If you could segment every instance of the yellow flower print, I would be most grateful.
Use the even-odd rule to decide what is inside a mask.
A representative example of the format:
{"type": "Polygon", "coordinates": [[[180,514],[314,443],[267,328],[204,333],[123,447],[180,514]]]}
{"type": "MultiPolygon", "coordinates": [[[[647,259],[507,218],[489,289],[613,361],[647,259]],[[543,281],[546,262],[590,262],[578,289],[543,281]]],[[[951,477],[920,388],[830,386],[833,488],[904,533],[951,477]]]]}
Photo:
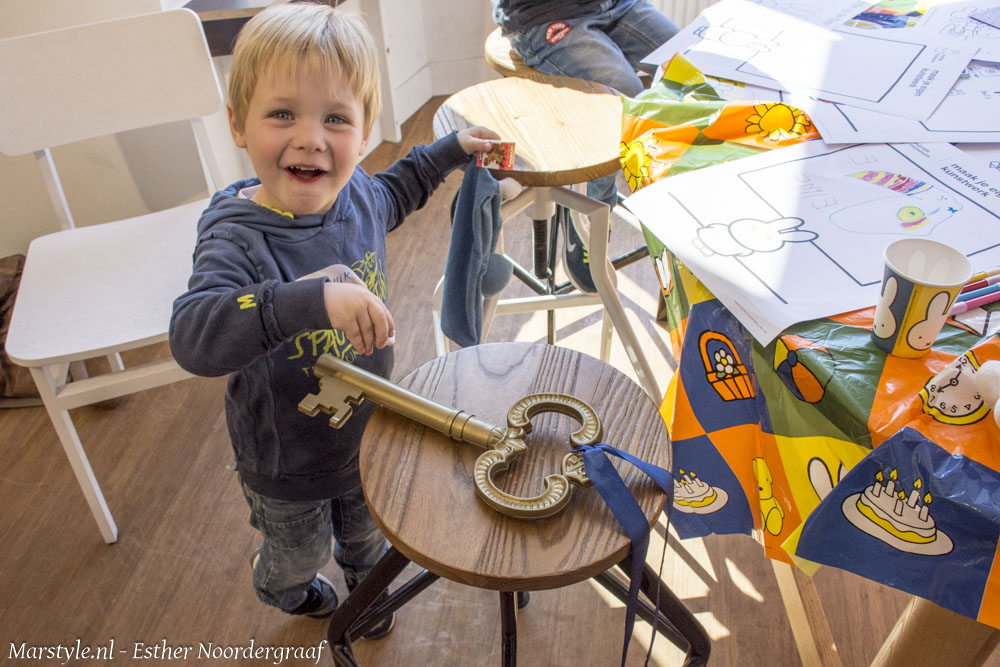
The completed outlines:
{"type": "Polygon", "coordinates": [[[748,124],[745,131],[749,135],[756,134],[766,141],[778,141],[803,135],[809,131],[811,122],[802,110],[795,108],[783,103],[765,103],[754,105],[754,113],[745,119],[748,124]]]}
{"type": "Polygon", "coordinates": [[[646,151],[642,141],[637,140],[628,143],[622,142],[620,146],[620,159],[630,190],[634,192],[649,180],[649,167],[653,158],[646,151]]]}

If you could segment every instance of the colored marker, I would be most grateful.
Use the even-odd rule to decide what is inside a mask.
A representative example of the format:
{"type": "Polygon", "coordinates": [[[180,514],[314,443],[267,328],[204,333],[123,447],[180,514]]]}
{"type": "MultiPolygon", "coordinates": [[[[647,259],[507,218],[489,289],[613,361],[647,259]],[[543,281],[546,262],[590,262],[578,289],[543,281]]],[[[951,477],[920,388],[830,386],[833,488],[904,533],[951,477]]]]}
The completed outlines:
{"type": "Polygon", "coordinates": [[[979,281],[967,283],[962,289],[961,293],[967,292],[991,285],[1000,283],[1000,275],[995,275],[979,281]]]}
{"type": "Polygon", "coordinates": [[[980,281],[988,278],[993,276],[1000,275],[1000,267],[992,269],[974,274],[970,279],[970,283],[980,281]]]}
{"type": "Polygon", "coordinates": [[[1000,301],[1000,291],[975,299],[972,299],[967,301],[957,302],[949,312],[949,316],[957,315],[965,312],[971,309],[1000,301]]]}
{"type": "Polygon", "coordinates": [[[998,292],[1000,292],[1000,285],[992,285],[965,292],[960,293],[956,300],[959,302],[967,301],[998,292]]]}

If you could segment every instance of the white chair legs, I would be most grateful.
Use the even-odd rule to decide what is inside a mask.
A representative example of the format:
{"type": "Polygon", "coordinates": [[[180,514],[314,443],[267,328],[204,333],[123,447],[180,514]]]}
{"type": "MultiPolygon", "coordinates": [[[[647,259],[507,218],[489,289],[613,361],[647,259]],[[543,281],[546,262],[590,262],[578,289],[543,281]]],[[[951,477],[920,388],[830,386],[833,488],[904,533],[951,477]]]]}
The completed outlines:
{"type": "Polygon", "coordinates": [[[89,462],[69,413],[70,409],[160,386],[192,377],[189,373],[181,369],[171,357],[98,376],[81,378],[73,374],[72,381],[67,381],[68,367],[77,363],[54,366],[33,366],[30,370],[48,414],[103,538],[109,544],[117,541],[117,527],[89,462]]]}

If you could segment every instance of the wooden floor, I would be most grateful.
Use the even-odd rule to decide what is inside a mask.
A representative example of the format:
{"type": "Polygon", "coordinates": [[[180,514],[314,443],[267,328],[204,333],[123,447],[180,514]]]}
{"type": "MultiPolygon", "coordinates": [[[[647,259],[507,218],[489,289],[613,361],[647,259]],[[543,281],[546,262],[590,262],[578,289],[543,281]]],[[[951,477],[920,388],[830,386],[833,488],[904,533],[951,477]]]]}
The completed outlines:
{"type": "MultiPolygon", "coordinates": [[[[107,646],[113,639],[115,664],[135,664],[135,652],[190,648],[186,658],[172,664],[275,664],[275,659],[222,659],[226,647],[290,647],[313,655],[281,665],[314,664],[316,648],[325,638],[326,622],[287,616],[258,602],[251,587],[248,560],[257,542],[231,463],[223,411],[224,379],[194,379],[129,397],[115,408],[85,407],[72,412],[83,442],[121,531],[118,543],[104,545],[43,408],[0,410],[0,664],[10,664],[19,647],[66,645],[107,646]],[[215,659],[197,659],[199,649],[217,652],[215,659]]],[[[663,577],[702,622],[714,640],[711,665],[765,667],[801,664],[771,566],[749,536],[715,536],[681,542],[670,536],[663,577]]],[[[381,641],[355,643],[355,653],[363,665],[462,666],[500,664],[498,594],[440,580],[400,611],[394,632],[381,641]]],[[[623,633],[624,608],[591,582],[536,594],[519,616],[518,652],[521,666],[617,665],[623,633]]],[[[397,323],[396,378],[432,358],[430,296],[447,256],[448,206],[462,176],[454,173],[425,208],[389,237],[390,304],[397,323]]],[[[814,577],[843,666],[856,667],[870,663],[909,596],[833,568],[824,568],[814,577]]],[[[656,286],[651,264],[646,260],[625,270],[618,280],[626,305],[664,389],[671,370],[664,331],[654,322],[656,286]]],[[[559,343],[596,355],[600,314],[587,308],[558,313],[559,343]]],[[[544,315],[498,318],[490,340],[545,340],[544,315]]],[[[406,124],[403,146],[430,139],[430,118],[440,100],[433,100],[406,124]]],[[[626,221],[616,217],[612,249],[637,246],[641,235],[626,221]]],[[[515,221],[506,230],[508,251],[527,260],[527,229],[515,221]]],[[[649,643],[649,626],[639,623],[632,641],[628,664],[639,665],[649,643]]],[[[400,146],[383,144],[364,163],[370,171],[381,169],[400,154],[400,146]]],[[[658,637],[651,665],[680,665],[680,652],[658,637]]],[[[659,568],[663,530],[660,525],[650,549],[649,562],[659,568]]],[[[611,361],[626,373],[632,372],[616,339],[611,361]]],[[[343,593],[343,579],[334,564],[324,570],[343,593]]],[[[127,354],[126,362],[142,361],[163,348],[127,354]]],[[[1000,665],[996,655],[987,664],[1000,665]]]]}

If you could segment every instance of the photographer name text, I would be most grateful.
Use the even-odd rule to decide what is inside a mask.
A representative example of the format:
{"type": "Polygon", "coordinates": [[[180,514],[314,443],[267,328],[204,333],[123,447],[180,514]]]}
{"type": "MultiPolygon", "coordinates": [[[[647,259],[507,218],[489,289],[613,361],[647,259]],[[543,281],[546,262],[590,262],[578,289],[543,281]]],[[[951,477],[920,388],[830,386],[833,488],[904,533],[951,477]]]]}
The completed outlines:
{"type": "Polygon", "coordinates": [[[259,644],[252,638],[244,645],[223,645],[212,642],[199,642],[195,644],[172,644],[165,639],[150,643],[137,641],[121,645],[113,637],[104,644],[87,644],[78,639],[68,644],[49,644],[41,645],[10,642],[8,660],[53,660],[65,665],[72,660],[90,660],[113,661],[117,659],[132,661],[143,660],[169,661],[208,660],[241,661],[256,660],[278,665],[288,660],[312,660],[313,664],[318,663],[328,641],[324,639],[316,646],[275,646],[259,644]]]}

